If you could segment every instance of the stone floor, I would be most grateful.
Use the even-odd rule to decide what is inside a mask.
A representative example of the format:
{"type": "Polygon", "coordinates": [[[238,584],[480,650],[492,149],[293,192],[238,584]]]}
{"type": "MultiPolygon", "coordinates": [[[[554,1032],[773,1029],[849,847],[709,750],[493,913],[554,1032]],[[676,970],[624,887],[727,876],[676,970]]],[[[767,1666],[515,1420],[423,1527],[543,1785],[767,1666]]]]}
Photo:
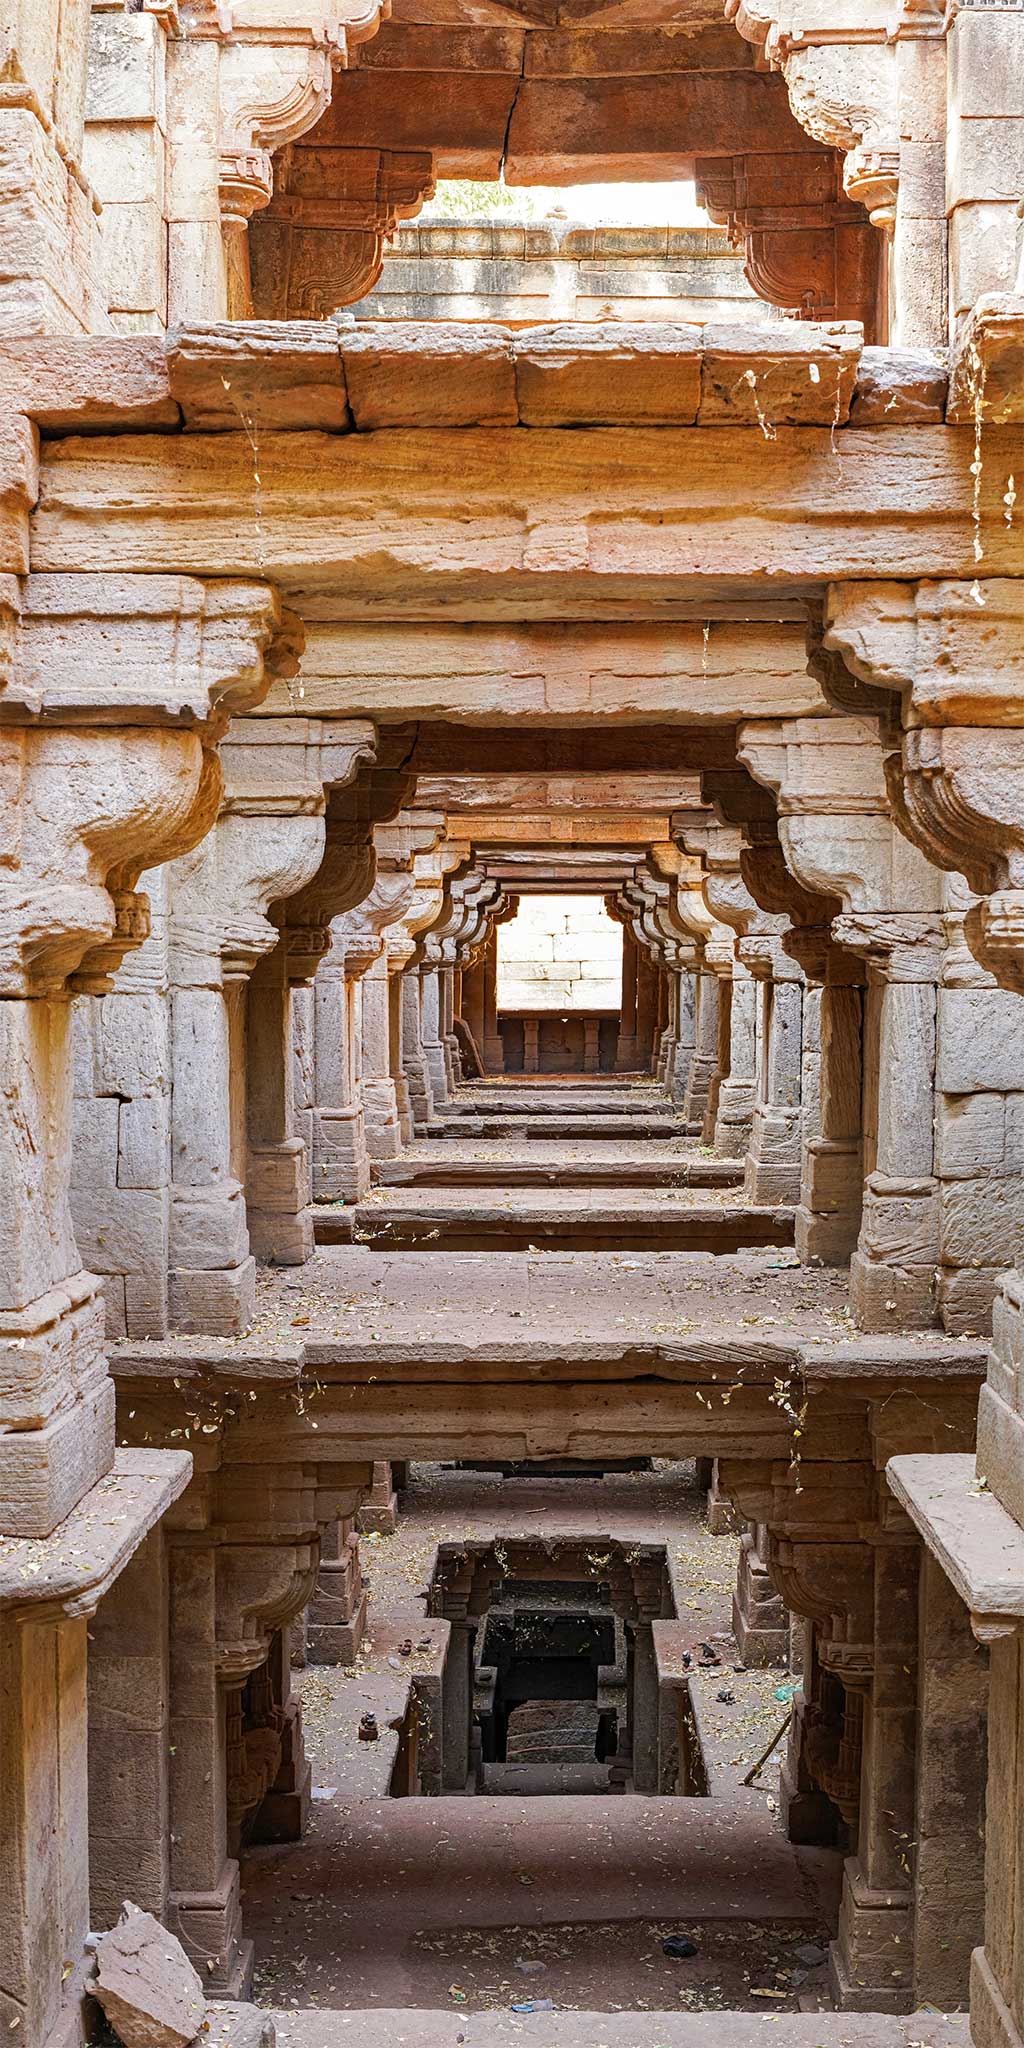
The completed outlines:
{"type": "Polygon", "coordinates": [[[838,1900],[838,1857],[793,1849],[781,1831],[771,1769],[755,1789],[739,1783],[786,1715],[786,1671],[734,1671],[729,1614],[737,1545],[708,1533],[691,1465],[585,1481],[502,1479],[494,1475],[417,1466],[395,1535],[362,1539],[371,1593],[369,1636],[352,1670],[315,1667],[302,1676],[307,1743],[316,1785],[309,1833],[301,1845],[254,1850],[245,1866],[245,1914],[260,1957],[259,1996],[272,2005],[479,2007],[502,2013],[531,1997],[601,2012],[718,2008],[794,2010],[799,2000],[821,2004],[820,1971],[802,1972],[794,1952],[802,1943],[826,1941],[838,1900]],[[714,1795],[711,1799],[592,1797],[388,1799],[384,1767],[394,1748],[357,1742],[358,1716],[372,1706],[383,1731],[408,1698],[410,1671],[431,1668],[423,1601],[438,1541],[536,1534],[665,1541],[684,1642],[718,1641],[722,1669],[699,1675],[701,1726],[714,1795]],[[699,1956],[684,1963],[663,1956],[662,1939],[686,1931],[699,1942],[699,1956]],[[418,1644],[411,1660],[397,1654],[403,1637],[418,1644]],[[716,1701],[720,1688],[735,1694],[733,1706],[716,1701]]]}
{"type": "Polygon", "coordinates": [[[338,1334],[435,1339],[449,1334],[463,1343],[486,1316],[488,1335],[521,1341],[593,1340],[595,1344],[623,1332],[631,1337],[682,1334],[698,1325],[705,1340],[717,1329],[732,1337],[740,1325],[746,1332],[824,1341],[856,1336],[847,1312],[847,1275],[842,1269],[809,1271],[800,1267],[791,1249],[770,1248],[724,1256],[707,1253],[485,1253],[385,1252],[356,1245],[321,1249],[302,1269],[263,1268],[258,1276],[256,1321],[248,1337],[284,1337],[295,1330],[335,1330],[338,1334]]]}

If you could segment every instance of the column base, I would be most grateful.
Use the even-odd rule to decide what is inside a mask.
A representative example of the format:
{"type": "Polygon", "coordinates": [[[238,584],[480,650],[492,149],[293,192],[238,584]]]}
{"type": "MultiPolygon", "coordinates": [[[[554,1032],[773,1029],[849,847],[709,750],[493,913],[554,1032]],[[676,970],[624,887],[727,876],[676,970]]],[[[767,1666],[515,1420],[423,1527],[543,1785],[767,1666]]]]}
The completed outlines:
{"type": "Polygon", "coordinates": [[[754,1118],[754,1081],[736,1081],[726,1078],[720,1085],[715,1116],[713,1142],[719,1156],[730,1158],[742,1158],[750,1145],[754,1118]]]}
{"type": "Polygon", "coordinates": [[[367,1150],[371,1160],[393,1159],[401,1156],[402,1144],[398,1107],[393,1080],[389,1078],[363,1082],[363,1109],[367,1150]]]}
{"type": "Polygon", "coordinates": [[[244,1332],[252,1322],[255,1312],[255,1259],[250,1255],[237,1267],[225,1270],[179,1269],[169,1273],[168,1289],[169,1315],[172,1330],[176,1332],[231,1336],[244,1332]]]}
{"type": "Polygon", "coordinates": [[[362,1591],[349,1619],[343,1622],[322,1621],[310,1622],[307,1627],[307,1656],[310,1663],[347,1667],[354,1665],[366,1628],[368,1605],[368,1594],[362,1591]]]}
{"type": "Polygon", "coordinates": [[[861,1225],[863,1185],[862,1180],[862,1145],[860,1139],[830,1139],[818,1136],[811,1139],[806,1147],[796,1220],[796,1247],[803,1262],[816,1261],[824,1265],[847,1265],[856,1249],[861,1225]]]}
{"type": "Polygon", "coordinates": [[[411,1142],[413,1137],[414,1116],[409,1086],[404,1074],[395,1078],[394,1082],[400,1138],[403,1146],[411,1142]]]}
{"type": "Polygon", "coordinates": [[[752,1537],[747,1533],[742,1538],[736,1585],[732,1605],[733,1631],[738,1645],[740,1662],[748,1668],[785,1665],[788,1659],[789,1638],[785,1606],[759,1557],[752,1537]]]}
{"type": "Polygon", "coordinates": [[[252,1993],[254,1947],[252,1941],[243,1937],[241,1924],[239,1866],[233,1858],[225,1863],[219,1885],[213,1891],[192,1893],[171,1891],[165,1923],[182,1943],[202,1978],[204,1988],[210,1998],[248,2000],[252,1993]]]}
{"type": "Polygon", "coordinates": [[[424,1049],[436,1111],[450,1100],[449,1078],[443,1048],[439,1042],[433,1045],[425,1045],[424,1049]]]}
{"type": "Polygon", "coordinates": [[[338,1201],[354,1203],[363,1199],[370,1190],[370,1161],[366,1141],[362,1108],[358,1105],[336,1110],[314,1109],[311,1114],[312,1131],[310,1176],[312,1197],[315,1203],[338,1201]]]}
{"type": "Polygon", "coordinates": [[[843,1888],[838,1939],[830,1944],[828,1970],[830,1990],[839,2010],[899,2014],[913,2011],[913,1898],[911,1890],[872,1888],[865,1883],[858,1863],[852,1858],[844,1866],[843,1888]]]}
{"type": "Polygon", "coordinates": [[[898,1180],[874,1171],[865,1184],[859,1249],[851,1261],[850,1310],[862,1330],[930,1328],[937,1323],[937,1278],[940,1238],[940,1213],[937,1183],[931,1178],[898,1180]]]}
{"type": "Polygon", "coordinates": [[[709,1532],[714,1535],[736,1534],[738,1518],[730,1500],[720,1492],[716,1465],[707,1503],[707,1524],[709,1532]]]}
{"type": "Polygon", "coordinates": [[[745,1173],[745,1193],[749,1201],[762,1204],[797,1203],[801,1193],[800,1110],[759,1105],[755,1110],[745,1173]]]}
{"type": "Polygon", "coordinates": [[[286,1711],[282,1739],[282,1758],[276,1779],[260,1804],[251,1838],[255,1843],[278,1843],[300,1840],[305,1832],[311,1803],[312,1769],[304,1749],[301,1706],[299,1699],[292,1699],[286,1711]]]}
{"type": "Polygon", "coordinates": [[[801,1693],[794,1701],[794,1711],[787,1739],[785,1755],[780,1772],[780,1810],[788,1840],[799,1846],[836,1847],[840,1822],[837,1809],[813,1779],[804,1762],[807,1735],[808,1703],[801,1693]]]}
{"type": "Polygon", "coordinates": [[[362,1580],[357,1537],[351,1533],[340,1546],[340,1554],[336,1559],[322,1558],[318,1572],[316,1590],[307,1610],[307,1654],[310,1662],[348,1666],[354,1662],[366,1627],[368,1596],[362,1580]]]}
{"type": "Polygon", "coordinates": [[[385,1461],[378,1461],[374,1464],[372,1489],[358,1510],[358,1522],[360,1530],[365,1533],[394,1534],[398,1524],[398,1507],[397,1496],[392,1483],[391,1466],[385,1461]]]}
{"type": "Polygon", "coordinates": [[[851,1257],[849,1302],[852,1319],[859,1329],[866,1332],[879,1332],[935,1328],[938,1320],[935,1267],[903,1267],[880,1262],[858,1251],[851,1257]]]}
{"type": "Polygon", "coordinates": [[[814,1211],[801,1202],[796,1209],[794,1242],[798,1257],[803,1264],[815,1263],[826,1267],[847,1265],[855,1252],[859,1234],[860,1220],[859,1203],[855,1214],[838,1214],[814,1211]]]}
{"type": "Polygon", "coordinates": [[[252,1209],[249,1215],[250,1237],[255,1255],[262,1263],[284,1266],[303,1265],[312,1257],[315,1247],[313,1210],[308,1206],[295,1214],[285,1215],[252,1209]]]}
{"type": "Polygon", "coordinates": [[[269,1143],[251,1142],[248,1147],[246,1191],[250,1247],[258,1260],[279,1265],[304,1264],[312,1255],[314,1244],[306,1150],[301,1139],[289,1138],[269,1143]]]}
{"type": "Polygon", "coordinates": [[[687,1121],[703,1125],[708,1107],[709,1093],[712,1081],[717,1072],[717,1061],[695,1053],[691,1060],[683,1109],[687,1121]]]}

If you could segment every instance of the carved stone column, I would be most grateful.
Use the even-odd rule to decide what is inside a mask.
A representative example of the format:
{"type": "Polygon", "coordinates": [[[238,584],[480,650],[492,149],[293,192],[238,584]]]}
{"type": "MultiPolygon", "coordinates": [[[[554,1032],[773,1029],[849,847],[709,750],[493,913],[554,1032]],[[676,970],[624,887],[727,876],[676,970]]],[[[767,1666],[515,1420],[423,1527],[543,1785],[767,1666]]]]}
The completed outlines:
{"type": "Polygon", "coordinates": [[[803,1125],[804,976],[799,964],[785,952],[779,935],[753,933],[739,940],[740,958],[755,980],[760,1000],[757,1089],[745,1170],[745,1187],[749,1200],[763,1203],[796,1202],[800,1192],[803,1125]]]}
{"type": "Polygon", "coordinates": [[[941,969],[943,934],[937,916],[872,917],[848,915],[834,921],[835,941],[867,959],[866,1046],[870,1074],[878,1077],[865,1118],[865,1185],[859,1246],[851,1261],[851,1310],[860,1328],[927,1327],[937,1319],[937,1275],[940,1253],[940,1205],[934,1153],[934,1114],[937,986],[941,969]]]}
{"type": "Polygon", "coordinates": [[[0,736],[5,788],[19,797],[8,805],[5,879],[0,884],[0,1058],[7,1100],[18,1110],[0,1122],[0,1242],[4,1243],[0,1309],[0,1533],[47,1534],[110,1465],[113,1447],[113,1399],[103,1357],[102,1308],[95,1279],[82,1271],[72,1232],[69,1198],[72,1142],[70,994],[106,992],[125,953],[148,935],[148,900],[136,890],[142,870],[191,846],[213,822],[221,776],[213,746],[233,697],[245,705],[264,689],[263,652],[280,626],[278,606],[266,586],[138,577],[128,617],[124,578],[96,576],[88,584],[57,595],[25,579],[10,630],[9,655],[0,736]],[[114,726],[106,721],[119,689],[136,722],[114,726]],[[165,662],[152,659],[152,636],[167,641],[165,662]],[[83,707],[92,704],[99,723],[84,723],[83,707]],[[64,669],[55,649],[74,650],[64,669]]]}
{"type": "Polygon", "coordinates": [[[309,1255],[312,1243],[306,1151],[293,1122],[291,987],[312,976],[326,946],[329,917],[352,877],[350,846],[326,839],[326,791],[345,788],[372,759],[374,731],[365,721],[335,722],[277,717],[238,721],[226,746],[227,794],[214,832],[196,854],[177,864],[171,880],[170,952],[173,1011],[172,1181],[169,1300],[177,1327],[236,1331],[251,1318],[254,1274],[250,1245],[263,1256],[294,1264],[309,1255]]]}
{"type": "MultiPolygon", "coordinates": [[[[857,1320],[866,1328],[926,1327],[935,1320],[939,1225],[932,1133],[935,1043],[935,989],[941,965],[940,882],[937,871],[906,846],[891,817],[876,718],[842,714],[833,718],[751,723],[741,727],[737,750],[754,775],[777,793],[780,841],[787,865],[804,888],[840,901],[847,914],[831,922],[831,943],[868,962],[869,993],[864,1035],[865,1059],[861,1112],[866,1182],[858,1252],[851,1267],[851,1299],[857,1320]]],[[[856,1170],[855,1103],[841,1064],[854,1050],[857,1000],[830,994],[828,981],[822,1009],[822,1139],[812,1144],[801,1241],[836,1255],[845,1231],[810,1221],[819,1214],[851,1212],[849,1178],[856,1170]]]]}

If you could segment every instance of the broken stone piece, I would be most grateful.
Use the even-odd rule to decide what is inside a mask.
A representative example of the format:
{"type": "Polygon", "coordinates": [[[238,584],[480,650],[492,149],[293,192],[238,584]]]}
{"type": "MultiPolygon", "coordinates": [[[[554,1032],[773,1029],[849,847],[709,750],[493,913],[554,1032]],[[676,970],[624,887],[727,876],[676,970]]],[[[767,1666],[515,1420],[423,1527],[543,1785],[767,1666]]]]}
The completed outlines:
{"type": "Polygon", "coordinates": [[[125,2048],[184,2048],[198,2035],[207,2007],[202,1982],[180,1942],[155,1917],[126,1901],[116,1927],[101,1936],[96,1943],[97,1975],[91,1988],[125,2048]]]}

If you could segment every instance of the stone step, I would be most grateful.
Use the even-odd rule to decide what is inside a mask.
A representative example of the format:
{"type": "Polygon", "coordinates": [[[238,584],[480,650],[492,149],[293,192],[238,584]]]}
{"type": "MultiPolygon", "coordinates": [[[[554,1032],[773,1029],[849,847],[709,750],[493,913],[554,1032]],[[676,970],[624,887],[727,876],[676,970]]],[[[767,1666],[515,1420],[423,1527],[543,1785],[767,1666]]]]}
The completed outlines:
{"type": "Polygon", "coordinates": [[[672,1106],[664,1091],[655,1090],[642,1094],[635,1092],[615,1094],[568,1090],[561,1094],[508,1093],[466,1098],[457,1095],[445,1108],[445,1113],[457,1115],[500,1115],[563,1116],[568,1113],[589,1114],[613,1114],[629,1118],[649,1116],[654,1109],[671,1110],[672,1106]]]}
{"type": "Polygon", "coordinates": [[[486,1794],[509,1797],[544,1797],[587,1794],[600,1795],[608,1793],[608,1765],[596,1762],[592,1755],[588,1760],[567,1762],[488,1764],[484,1766],[484,1785],[486,1794]]]}
{"type": "Polygon", "coordinates": [[[576,1113],[533,1117],[526,1112],[499,1114],[488,1113],[449,1117],[447,1113],[416,1127],[416,1136],[433,1139],[492,1138],[559,1139],[571,1141],[594,1139],[616,1139],[625,1140],[699,1137],[703,1126],[663,1113],[651,1113],[629,1117],[617,1113],[576,1113]]]}
{"type": "MultiPolygon", "coordinates": [[[[795,2048],[971,2048],[967,2015],[944,2016],[927,2013],[898,2016],[847,2013],[677,2012],[541,2012],[526,2016],[509,2011],[379,2009],[283,2009],[272,2012],[277,2028],[278,2048],[342,2048],[342,2044],[358,2044],[358,2048],[394,2048],[395,2042],[415,2043],[415,2048],[523,2048],[524,2041],[536,2048],[654,2048],[795,2048]]],[[[531,1998],[530,1980],[524,1980],[523,2003],[531,1998]]]]}
{"type": "Polygon", "coordinates": [[[536,1205],[487,1202],[430,1201],[424,1198],[384,1204],[371,1201],[348,1208],[314,1207],[314,1228],[317,1245],[357,1242],[378,1250],[484,1251],[551,1250],[733,1253],[744,1248],[789,1246],[793,1243],[795,1211],[790,1207],[645,1204],[634,1202],[536,1205]]]}
{"type": "Polygon", "coordinates": [[[638,1153],[601,1160],[568,1157],[552,1163],[531,1160],[421,1159],[408,1155],[393,1160],[374,1163],[372,1177],[375,1185],[413,1187],[605,1187],[629,1185],[635,1187],[731,1187],[743,1184],[744,1161],[737,1159],[670,1157],[645,1161],[638,1153]]]}

